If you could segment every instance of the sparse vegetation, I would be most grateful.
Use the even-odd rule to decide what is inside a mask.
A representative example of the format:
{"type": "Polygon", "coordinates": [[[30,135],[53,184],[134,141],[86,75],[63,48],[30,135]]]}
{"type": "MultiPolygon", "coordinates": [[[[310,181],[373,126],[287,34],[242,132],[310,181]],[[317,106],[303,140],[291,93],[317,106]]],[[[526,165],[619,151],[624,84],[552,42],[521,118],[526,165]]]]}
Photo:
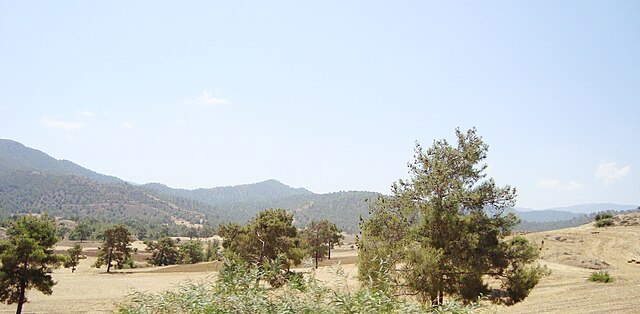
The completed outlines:
{"type": "Polygon", "coordinates": [[[595,282],[608,283],[613,281],[613,279],[607,271],[595,271],[590,275],[589,280],[590,281],[595,282]]]}
{"type": "Polygon", "coordinates": [[[66,259],[64,262],[64,267],[67,268],[71,268],[72,273],[75,272],[76,268],[78,265],[81,258],[81,255],[83,250],[79,243],[75,243],[74,246],[67,250],[68,254],[66,259]]]}
{"type": "Polygon", "coordinates": [[[594,217],[595,222],[595,226],[600,228],[601,227],[605,227],[612,226],[613,224],[613,215],[610,213],[597,213],[594,217]]]}
{"type": "Polygon", "coordinates": [[[120,313],[294,313],[470,313],[479,306],[474,304],[467,305],[451,302],[433,308],[407,298],[397,298],[382,286],[375,288],[363,288],[352,293],[339,284],[345,277],[339,268],[335,270],[336,284],[326,285],[315,278],[314,272],[306,276],[297,274],[281,288],[276,289],[254,283],[262,277],[257,267],[251,268],[241,262],[225,258],[225,266],[216,279],[203,282],[183,284],[177,290],[154,294],[139,292],[132,294],[127,302],[120,306],[120,313]]]}

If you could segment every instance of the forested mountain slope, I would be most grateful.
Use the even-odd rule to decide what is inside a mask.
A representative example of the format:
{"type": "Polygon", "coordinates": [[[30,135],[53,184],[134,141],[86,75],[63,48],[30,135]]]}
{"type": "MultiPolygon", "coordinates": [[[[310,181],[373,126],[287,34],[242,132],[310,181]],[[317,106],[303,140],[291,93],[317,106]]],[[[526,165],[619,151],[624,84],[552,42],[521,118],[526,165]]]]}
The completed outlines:
{"type": "Polygon", "coordinates": [[[29,171],[34,170],[51,174],[64,175],[73,175],[80,176],[102,183],[124,183],[121,179],[111,176],[100,174],[80,166],[72,162],[65,160],[58,160],[38,150],[27,147],[20,143],[6,139],[0,139],[0,173],[5,173],[18,170],[29,171]]]}
{"type": "Polygon", "coordinates": [[[368,203],[378,197],[378,193],[361,191],[339,192],[324,194],[316,194],[302,188],[293,188],[274,180],[266,181],[252,184],[204,189],[189,190],[179,189],[173,189],[158,183],[147,184],[143,187],[168,195],[187,198],[202,202],[212,207],[204,210],[206,214],[215,216],[225,220],[243,223],[252,218],[258,211],[269,208],[283,208],[294,213],[295,224],[303,228],[310,219],[327,219],[336,223],[339,227],[348,232],[353,233],[358,232],[358,224],[360,215],[366,216],[368,212],[368,203]]]}
{"type": "Polygon", "coordinates": [[[196,223],[205,217],[200,212],[203,205],[191,200],[175,198],[170,199],[146,189],[125,183],[115,184],[106,184],[97,182],[81,176],[57,175],[35,171],[0,172],[0,217],[7,217],[13,214],[31,212],[38,213],[47,212],[53,215],[77,221],[89,218],[112,222],[127,223],[133,225],[147,225],[172,224],[172,217],[196,223]]]}

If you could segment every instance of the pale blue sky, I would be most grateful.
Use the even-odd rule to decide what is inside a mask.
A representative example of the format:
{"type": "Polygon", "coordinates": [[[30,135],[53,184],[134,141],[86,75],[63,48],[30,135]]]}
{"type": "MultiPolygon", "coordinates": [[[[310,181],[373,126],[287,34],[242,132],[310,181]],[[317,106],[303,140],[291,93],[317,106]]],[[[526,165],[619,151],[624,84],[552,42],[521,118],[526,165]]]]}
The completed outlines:
{"type": "Polygon", "coordinates": [[[434,139],[453,139],[454,129],[476,127],[489,145],[490,174],[500,185],[509,184],[518,188],[518,206],[540,208],[593,202],[640,203],[640,1],[506,1],[498,2],[404,1],[236,1],[106,2],[89,1],[41,2],[0,0],[0,138],[8,138],[97,171],[138,183],[161,182],[173,187],[193,188],[250,183],[272,178],[317,192],[368,190],[388,193],[391,182],[407,176],[406,163],[411,160],[415,140],[428,147],[434,139]]]}

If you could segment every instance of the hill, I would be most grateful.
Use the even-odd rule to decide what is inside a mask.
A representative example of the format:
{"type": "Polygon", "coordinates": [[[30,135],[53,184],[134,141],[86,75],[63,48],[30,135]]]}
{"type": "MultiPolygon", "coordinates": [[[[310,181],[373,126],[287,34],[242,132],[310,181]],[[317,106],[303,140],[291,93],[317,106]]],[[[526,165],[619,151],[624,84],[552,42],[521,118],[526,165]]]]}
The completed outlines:
{"type": "Polygon", "coordinates": [[[378,193],[362,191],[339,192],[323,194],[317,194],[302,188],[293,188],[275,180],[268,180],[263,182],[243,185],[191,190],[175,189],[156,183],[142,185],[146,188],[166,195],[185,198],[201,202],[210,206],[209,210],[203,212],[208,215],[213,214],[225,221],[244,223],[251,219],[258,211],[269,208],[283,208],[294,213],[294,223],[299,227],[304,227],[308,221],[315,219],[327,219],[334,222],[343,230],[350,233],[356,233],[359,229],[358,225],[360,215],[367,216],[369,201],[378,198],[378,193]]]}
{"type": "Polygon", "coordinates": [[[616,216],[612,227],[596,228],[592,222],[578,227],[526,234],[525,237],[541,246],[541,262],[551,270],[550,276],[543,278],[539,284],[524,301],[511,307],[500,307],[497,312],[506,313],[637,313],[640,293],[640,264],[631,261],[640,261],[640,212],[616,216]],[[608,271],[615,280],[611,283],[604,284],[591,282],[586,279],[595,270],[608,271]]]}
{"type": "Polygon", "coordinates": [[[36,171],[59,175],[72,175],[84,177],[100,183],[112,183],[116,184],[123,183],[121,179],[111,176],[100,174],[80,166],[70,161],[64,160],[58,160],[38,150],[27,147],[20,143],[6,139],[0,139],[0,173],[4,173],[16,171],[36,171]]]}
{"type": "Polygon", "coordinates": [[[176,219],[197,223],[205,217],[199,211],[203,205],[193,201],[184,199],[168,199],[142,188],[124,182],[119,184],[103,184],[81,176],[58,175],[35,171],[0,172],[0,217],[5,218],[15,214],[32,212],[37,213],[47,212],[53,215],[76,221],[90,219],[111,223],[125,223],[129,225],[150,228],[165,224],[174,224],[176,219]]]}
{"type": "Polygon", "coordinates": [[[624,205],[608,203],[593,203],[591,204],[583,204],[570,206],[550,208],[549,210],[557,211],[561,211],[574,213],[587,214],[598,212],[609,211],[622,211],[627,210],[634,209],[639,205],[624,205]]]}
{"type": "Polygon", "coordinates": [[[293,188],[275,180],[243,185],[190,190],[171,188],[159,183],[151,183],[140,186],[129,184],[118,178],[97,173],[66,160],[58,160],[38,150],[30,148],[12,140],[0,139],[0,218],[5,218],[17,213],[46,211],[54,215],[74,220],[91,218],[110,223],[125,223],[138,226],[175,225],[177,220],[189,225],[205,221],[214,226],[222,222],[246,222],[259,211],[268,208],[284,208],[294,213],[296,225],[303,228],[310,219],[328,219],[334,221],[344,230],[351,233],[357,232],[360,215],[368,215],[368,201],[377,198],[377,193],[367,192],[341,192],[325,194],[316,194],[303,188],[293,188]]]}

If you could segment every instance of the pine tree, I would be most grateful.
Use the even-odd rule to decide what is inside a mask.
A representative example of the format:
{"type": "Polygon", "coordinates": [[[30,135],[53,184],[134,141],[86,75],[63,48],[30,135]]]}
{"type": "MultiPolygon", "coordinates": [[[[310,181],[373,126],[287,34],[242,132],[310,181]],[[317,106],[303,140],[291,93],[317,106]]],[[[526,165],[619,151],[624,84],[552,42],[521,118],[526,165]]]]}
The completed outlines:
{"type": "Polygon", "coordinates": [[[489,276],[503,280],[509,303],[516,302],[524,298],[544,273],[544,269],[530,264],[537,258],[537,251],[523,237],[516,237],[510,241],[504,241],[519,220],[507,210],[515,205],[516,190],[508,186],[498,188],[492,179],[485,179],[486,165],[481,162],[486,158],[488,147],[476,133],[475,128],[464,133],[456,129],[457,146],[453,147],[445,140],[436,141],[426,152],[420,145],[416,145],[414,162],[409,164],[411,178],[393,183],[391,196],[380,198],[371,208],[369,218],[361,224],[362,233],[358,241],[359,253],[359,277],[373,285],[389,283],[401,294],[417,295],[433,304],[443,304],[445,295],[461,297],[464,301],[472,301],[482,294],[488,293],[488,287],[482,278],[489,276]]]}
{"type": "Polygon", "coordinates": [[[52,270],[59,267],[65,257],[53,253],[53,247],[57,241],[55,224],[45,215],[38,217],[26,215],[11,223],[7,231],[8,239],[0,242],[0,300],[9,304],[16,303],[18,304],[16,313],[22,313],[23,304],[27,301],[26,291],[30,289],[35,288],[45,294],[50,295],[55,284],[51,276],[52,270]]]}
{"type": "Polygon", "coordinates": [[[131,250],[130,246],[132,241],[130,232],[125,225],[118,225],[104,231],[104,243],[99,249],[97,259],[93,266],[98,268],[103,265],[107,265],[107,273],[109,273],[114,261],[117,269],[122,269],[126,265],[132,266],[133,263],[131,259],[131,250]]]}

